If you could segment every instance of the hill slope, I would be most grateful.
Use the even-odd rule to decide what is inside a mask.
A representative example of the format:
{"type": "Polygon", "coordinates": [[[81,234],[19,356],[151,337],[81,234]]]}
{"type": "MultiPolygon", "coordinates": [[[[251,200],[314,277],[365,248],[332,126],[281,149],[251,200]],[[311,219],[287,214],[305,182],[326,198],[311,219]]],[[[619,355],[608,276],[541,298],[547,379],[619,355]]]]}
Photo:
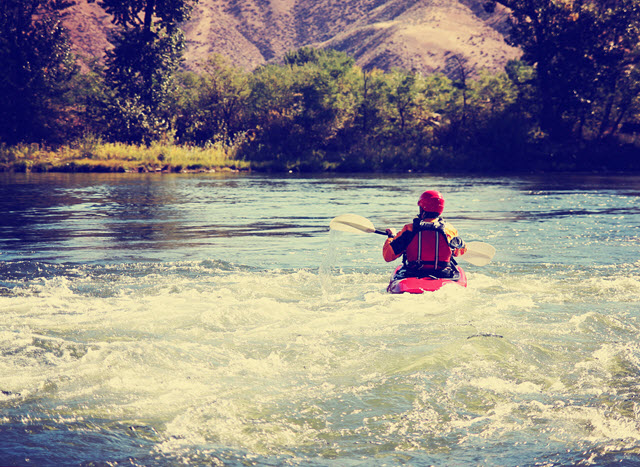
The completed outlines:
{"type": "MultiPolygon", "coordinates": [[[[188,42],[185,60],[186,68],[195,68],[212,53],[219,53],[230,58],[234,64],[249,70],[268,62],[280,60],[286,52],[305,46],[326,47],[344,51],[356,59],[358,64],[365,68],[377,67],[385,70],[396,67],[428,73],[449,70],[450,57],[455,55],[464,62],[468,71],[476,71],[482,68],[501,70],[508,60],[519,56],[519,51],[505,43],[503,36],[506,27],[507,11],[498,8],[493,14],[488,14],[481,8],[482,0],[201,0],[196,6],[191,20],[183,26],[188,42]]],[[[107,34],[111,27],[110,19],[97,4],[80,2],[70,10],[67,22],[77,51],[87,57],[101,57],[108,45],[107,34]]]]}

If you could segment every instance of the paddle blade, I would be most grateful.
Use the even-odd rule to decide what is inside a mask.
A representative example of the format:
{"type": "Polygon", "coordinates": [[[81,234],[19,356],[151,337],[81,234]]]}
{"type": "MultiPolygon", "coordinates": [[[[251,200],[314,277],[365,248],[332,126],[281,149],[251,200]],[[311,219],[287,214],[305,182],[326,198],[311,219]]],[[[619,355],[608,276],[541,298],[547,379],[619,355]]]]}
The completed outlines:
{"type": "Polygon", "coordinates": [[[484,266],[490,262],[495,254],[496,250],[492,245],[482,242],[470,242],[466,244],[467,250],[460,258],[476,266],[484,266]]]}
{"type": "Polygon", "coordinates": [[[376,230],[372,222],[361,216],[353,214],[345,214],[335,217],[330,223],[330,229],[354,233],[374,233],[376,230]]]}

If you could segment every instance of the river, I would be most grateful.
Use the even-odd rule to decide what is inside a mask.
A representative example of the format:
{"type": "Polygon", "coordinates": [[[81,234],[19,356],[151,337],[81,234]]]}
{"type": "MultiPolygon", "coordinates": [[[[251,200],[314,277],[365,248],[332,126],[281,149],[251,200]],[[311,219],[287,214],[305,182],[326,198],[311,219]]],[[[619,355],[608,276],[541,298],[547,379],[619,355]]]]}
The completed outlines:
{"type": "Polygon", "coordinates": [[[510,177],[409,175],[294,175],[230,174],[0,174],[0,464],[50,466],[279,465],[343,466],[398,465],[638,465],[640,461],[640,176],[562,174],[510,177]],[[495,259],[484,268],[461,262],[468,275],[468,288],[451,285],[431,294],[394,296],[384,292],[394,265],[382,261],[382,236],[327,231],[331,218],[350,212],[368,217],[378,228],[400,228],[415,215],[417,198],[424,189],[439,189],[446,197],[445,216],[467,241],[484,241],[497,247],[495,259]]]}

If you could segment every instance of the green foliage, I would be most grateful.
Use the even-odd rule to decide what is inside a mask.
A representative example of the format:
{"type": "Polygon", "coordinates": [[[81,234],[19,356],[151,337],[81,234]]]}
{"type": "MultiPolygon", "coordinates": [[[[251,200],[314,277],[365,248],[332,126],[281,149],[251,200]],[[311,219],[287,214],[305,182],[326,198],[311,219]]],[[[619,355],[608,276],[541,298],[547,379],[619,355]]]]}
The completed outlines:
{"type": "Polygon", "coordinates": [[[31,151],[30,146],[0,146],[0,163],[21,170],[60,169],[59,160],[68,161],[68,170],[132,170],[128,162],[145,166],[141,170],[176,170],[220,165],[267,170],[317,171],[322,170],[351,171],[489,171],[617,169],[640,167],[640,7],[636,0],[620,0],[615,2],[556,0],[495,0],[514,9],[510,41],[523,49],[523,58],[509,62],[502,74],[468,69],[464,58],[449,56],[445,74],[424,75],[404,70],[363,70],[345,53],[307,47],[287,53],[282,64],[268,64],[248,73],[220,56],[213,56],[196,71],[178,71],[185,40],[177,24],[187,18],[194,1],[144,0],[100,1],[118,25],[104,68],[94,65],[91,71],[78,76],[69,64],[68,42],[58,20],[63,2],[51,0],[8,1],[0,16],[0,57],[7,70],[0,78],[0,92],[10,100],[0,111],[2,141],[57,141],[61,132],[77,142],[63,147],[55,158],[42,160],[44,150],[31,151]],[[54,12],[46,18],[33,12],[54,12]],[[182,148],[176,155],[169,148],[182,148]],[[24,5],[36,8],[30,14],[24,5]]]}
{"type": "MultiPolygon", "coordinates": [[[[105,11],[114,17],[115,24],[119,25],[126,29],[133,28],[150,32],[154,26],[154,20],[161,29],[170,31],[176,28],[178,24],[182,23],[189,19],[192,11],[193,5],[198,0],[99,0],[98,3],[105,11]]],[[[92,3],[96,0],[88,0],[92,3]]]]}
{"type": "Polygon", "coordinates": [[[361,75],[357,78],[353,92],[356,100],[355,113],[352,131],[358,135],[368,135],[375,131],[381,127],[385,118],[385,108],[389,89],[385,74],[379,70],[375,69],[370,71],[363,71],[361,75]]]}
{"type": "Polygon", "coordinates": [[[390,76],[390,91],[388,97],[389,109],[390,117],[395,124],[394,127],[400,134],[404,133],[407,122],[416,106],[416,99],[418,92],[415,74],[399,70],[394,70],[390,76]]]}
{"type": "MultiPolygon", "coordinates": [[[[461,60],[456,61],[455,80],[440,74],[425,76],[400,69],[385,73],[379,70],[363,71],[344,53],[305,48],[288,54],[283,65],[267,65],[249,73],[236,68],[220,57],[212,57],[201,73],[185,73],[181,75],[181,91],[175,95],[174,109],[178,139],[184,143],[221,144],[259,169],[311,171],[324,170],[362,171],[372,170],[456,170],[507,171],[552,168],[579,167],[574,153],[546,139],[545,134],[538,129],[540,111],[537,70],[523,61],[510,61],[504,73],[491,74],[483,71],[470,78],[461,60]],[[548,152],[557,154],[552,160],[547,157],[548,152]]],[[[602,159],[590,157],[590,163],[602,163],[602,159]]]]}
{"type": "Polygon", "coordinates": [[[213,55],[204,66],[202,74],[184,73],[179,76],[179,90],[174,94],[175,107],[179,109],[176,125],[176,135],[178,139],[203,145],[215,143],[219,141],[227,145],[232,145],[238,134],[242,133],[246,115],[250,89],[249,85],[250,75],[242,69],[232,66],[227,59],[219,55],[213,55]]]}
{"type": "Polygon", "coordinates": [[[171,116],[168,103],[175,84],[174,76],[177,71],[184,48],[184,35],[177,25],[188,19],[194,0],[102,0],[98,3],[108,13],[114,15],[114,21],[121,29],[112,36],[113,49],[107,52],[105,78],[108,91],[102,106],[105,120],[108,124],[106,134],[112,139],[119,141],[148,143],[167,136],[171,128],[171,116]]]}
{"type": "Polygon", "coordinates": [[[66,31],[62,24],[62,12],[72,3],[60,0],[4,0],[0,9],[0,120],[0,140],[10,143],[51,140],[58,140],[67,129],[64,117],[67,106],[66,96],[72,79],[77,72],[66,31]]]}
{"type": "Polygon", "coordinates": [[[245,155],[249,160],[264,161],[272,158],[276,167],[283,169],[319,170],[334,163],[335,156],[341,149],[342,142],[338,135],[355,119],[356,102],[353,92],[353,84],[359,72],[352,59],[343,53],[332,51],[302,49],[297,52],[287,54],[284,67],[271,65],[260,68],[253,75],[249,99],[250,119],[254,124],[253,141],[246,145],[245,155]]]}
{"type": "Polygon", "coordinates": [[[541,129],[557,141],[599,137],[616,132],[624,118],[636,107],[639,98],[638,71],[640,52],[640,6],[636,0],[622,0],[614,2],[605,2],[597,0],[574,1],[568,0],[496,0],[489,4],[499,3],[511,9],[512,13],[511,43],[523,48],[523,61],[534,67],[535,94],[530,96],[537,109],[537,116],[541,129]]]}

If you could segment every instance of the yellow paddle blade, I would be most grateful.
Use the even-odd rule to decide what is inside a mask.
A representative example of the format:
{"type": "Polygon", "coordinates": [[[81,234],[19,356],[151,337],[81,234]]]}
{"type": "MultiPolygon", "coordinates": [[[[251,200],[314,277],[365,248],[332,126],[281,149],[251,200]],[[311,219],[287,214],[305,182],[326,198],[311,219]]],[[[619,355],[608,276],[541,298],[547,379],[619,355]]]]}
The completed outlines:
{"type": "Polygon", "coordinates": [[[490,262],[495,254],[496,250],[492,245],[482,242],[470,242],[466,244],[467,250],[460,258],[476,266],[484,266],[490,262]]]}
{"type": "Polygon", "coordinates": [[[334,218],[330,223],[330,229],[354,233],[374,233],[376,230],[372,222],[361,216],[353,214],[344,214],[334,218]]]}

